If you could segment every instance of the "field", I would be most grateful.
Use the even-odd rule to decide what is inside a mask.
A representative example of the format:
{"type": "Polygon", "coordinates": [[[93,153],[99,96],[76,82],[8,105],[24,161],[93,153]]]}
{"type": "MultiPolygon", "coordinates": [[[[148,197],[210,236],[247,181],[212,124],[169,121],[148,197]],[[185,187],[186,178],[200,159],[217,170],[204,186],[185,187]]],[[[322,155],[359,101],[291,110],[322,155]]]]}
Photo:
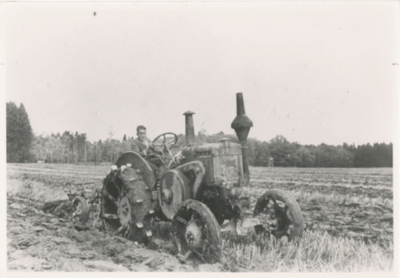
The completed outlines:
{"type": "Polygon", "coordinates": [[[287,190],[295,197],[301,208],[304,218],[305,232],[302,240],[297,242],[278,241],[273,238],[260,238],[252,233],[242,236],[223,234],[223,254],[221,263],[208,265],[193,261],[181,264],[176,257],[169,236],[170,224],[162,222],[155,223],[153,243],[149,246],[137,245],[121,237],[108,235],[97,229],[95,219],[90,219],[88,227],[77,227],[63,218],[41,211],[42,205],[46,202],[68,198],[65,192],[85,189],[93,191],[101,188],[103,179],[110,170],[110,165],[93,166],[89,165],[31,164],[7,164],[7,235],[8,269],[14,270],[57,271],[216,271],[317,272],[392,271],[394,267],[393,210],[393,178],[392,169],[386,168],[375,169],[281,168],[251,168],[251,185],[250,190],[252,207],[265,190],[275,188],[287,190]]]}

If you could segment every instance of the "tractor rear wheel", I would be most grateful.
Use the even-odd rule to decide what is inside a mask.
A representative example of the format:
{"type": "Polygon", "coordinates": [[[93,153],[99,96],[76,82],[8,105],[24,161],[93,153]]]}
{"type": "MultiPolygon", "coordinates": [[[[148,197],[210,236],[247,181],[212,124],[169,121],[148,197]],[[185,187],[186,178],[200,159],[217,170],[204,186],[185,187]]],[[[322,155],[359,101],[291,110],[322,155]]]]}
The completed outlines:
{"type": "Polygon", "coordinates": [[[255,226],[255,232],[258,234],[264,234],[269,233],[279,239],[286,236],[290,240],[297,238],[301,238],[303,234],[303,217],[299,205],[292,195],[285,191],[276,189],[265,192],[258,200],[254,210],[254,217],[259,219],[262,224],[255,226]]]}
{"type": "Polygon", "coordinates": [[[101,193],[101,209],[100,216],[103,220],[104,229],[108,233],[114,233],[121,225],[117,212],[118,212],[118,206],[119,190],[118,188],[122,186],[122,182],[119,176],[119,170],[114,170],[109,173],[103,181],[103,187],[101,193]]]}
{"type": "Polygon", "coordinates": [[[192,200],[191,199],[183,202],[179,207],[173,219],[174,228],[172,233],[174,242],[182,259],[187,259],[189,256],[194,255],[204,263],[215,263],[220,261],[222,250],[222,243],[219,225],[213,214],[206,205],[198,201],[192,200]]]}
{"type": "Polygon", "coordinates": [[[103,219],[106,232],[116,235],[120,234],[125,237],[133,241],[147,243],[152,237],[152,217],[154,217],[154,210],[152,209],[151,192],[148,187],[143,178],[140,169],[136,169],[130,166],[123,166],[112,171],[106,178],[103,185],[102,196],[101,214],[103,219]]]}

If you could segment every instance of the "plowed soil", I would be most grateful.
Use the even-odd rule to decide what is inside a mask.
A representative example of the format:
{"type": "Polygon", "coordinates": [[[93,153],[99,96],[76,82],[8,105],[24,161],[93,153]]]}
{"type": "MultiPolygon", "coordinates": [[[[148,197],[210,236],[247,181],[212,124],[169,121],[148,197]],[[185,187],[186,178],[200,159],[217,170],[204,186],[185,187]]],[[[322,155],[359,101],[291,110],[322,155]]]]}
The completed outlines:
{"type": "MultiPolygon", "coordinates": [[[[96,166],[16,164],[9,164],[7,170],[7,249],[9,270],[47,271],[224,271],[222,264],[208,265],[192,261],[182,263],[175,255],[173,245],[155,233],[153,243],[148,246],[136,244],[121,237],[108,235],[100,229],[96,219],[97,208],[93,207],[90,221],[85,225],[75,223],[63,215],[43,212],[42,207],[47,202],[58,200],[68,201],[67,192],[83,190],[90,192],[101,189],[102,179],[106,176],[110,166],[96,166]]],[[[378,241],[382,243],[393,241],[393,185],[391,169],[306,169],[252,168],[251,186],[249,191],[253,207],[257,199],[266,189],[278,188],[289,191],[297,199],[303,214],[305,225],[305,231],[324,230],[335,237],[355,237],[374,242],[378,241]]]]}
{"type": "Polygon", "coordinates": [[[306,169],[292,168],[284,169],[253,168],[252,193],[256,198],[266,189],[279,188],[291,192],[296,198],[302,210],[306,230],[322,229],[334,236],[360,237],[372,241],[393,241],[393,190],[392,169],[387,168],[381,169],[331,169],[327,168],[319,169],[306,169]]]}
{"type": "MultiPolygon", "coordinates": [[[[22,177],[18,175],[10,175],[7,184],[7,242],[8,270],[43,271],[160,271],[222,271],[222,264],[203,264],[193,261],[182,263],[170,250],[175,249],[172,244],[158,238],[154,238],[152,243],[147,246],[135,243],[119,236],[108,235],[97,227],[93,218],[85,225],[75,223],[63,214],[58,216],[53,213],[45,213],[42,209],[45,203],[58,200],[64,200],[68,204],[68,198],[63,189],[56,185],[48,186],[42,183],[26,177],[22,177]]],[[[91,189],[97,189],[94,185],[90,184],[91,189]]]]}

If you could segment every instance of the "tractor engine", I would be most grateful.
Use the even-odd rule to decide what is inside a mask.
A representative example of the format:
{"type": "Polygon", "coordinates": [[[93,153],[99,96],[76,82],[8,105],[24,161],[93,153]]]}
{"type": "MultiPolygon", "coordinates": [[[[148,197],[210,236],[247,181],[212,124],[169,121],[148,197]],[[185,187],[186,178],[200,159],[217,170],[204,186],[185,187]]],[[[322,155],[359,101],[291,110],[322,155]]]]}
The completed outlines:
{"type": "MultiPolygon", "coordinates": [[[[244,191],[244,187],[248,185],[249,181],[249,171],[247,162],[247,136],[252,123],[244,114],[244,108],[243,97],[240,92],[237,96],[237,116],[232,124],[242,144],[231,142],[226,138],[221,139],[219,143],[211,143],[198,146],[195,143],[193,119],[193,112],[189,111],[185,112],[186,132],[186,146],[182,151],[183,158],[180,162],[181,165],[192,162],[201,164],[204,168],[204,176],[201,183],[196,187],[194,187],[194,199],[202,202],[207,205],[214,214],[220,225],[225,219],[229,220],[239,215],[242,209],[249,206],[249,200],[244,191]]],[[[190,177],[190,173],[185,173],[189,176],[189,180],[193,180],[194,176],[190,177]]]]}
{"type": "Polygon", "coordinates": [[[243,167],[241,146],[239,144],[231,142],[227,139],[223,138],[220,143],[211,143],[198,146],[188,146],[181,151],[184,158],[181,162],[182,164],[194,161],[200,161],[205,169],[205,174],[202,186],[203,185],[212,186],[222,186],[227,188],[240,186],[243,179],[243,167]]]}
{"type": "Polygon", "coordinates": [[[181,162],[185,164],[191,162],[201,164],[204,168],[204,177],[198,188],[195,189],[194,195],[194,199],[202,202],[207,205],[214,214],[220,225],[226,219],[231,219],[238,212],[234,205],[236,195],[238,195],[242,184],[244,180],[242,154],[240,145],[236,143],[231,142],[227,139],[223,139],[218,143],[211,143],[198,146],[188,146],[181,151],[184,158],[181,162]]]}

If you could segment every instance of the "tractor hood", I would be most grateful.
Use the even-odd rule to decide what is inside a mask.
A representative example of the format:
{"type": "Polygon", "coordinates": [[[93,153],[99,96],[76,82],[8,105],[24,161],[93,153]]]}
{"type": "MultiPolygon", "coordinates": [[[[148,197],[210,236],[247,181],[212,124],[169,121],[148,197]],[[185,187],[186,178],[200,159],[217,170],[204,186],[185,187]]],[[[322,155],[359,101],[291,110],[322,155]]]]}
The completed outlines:
{"type": "Polygon", "coordinates": [[[240,144],[231,142],[227,139],[223,139],[218,143],[211,143],[198,146],[187,146],[182,150],[182,154],[184,157],[184,163],[185,163],[197,160],[202,162],[206,170],[206,174],[204,181],[208,186],[217,185],[236,186],[240,185],[243,175],[242,149],[240,144]]]}
{"type": "Polygon", "coordinates": [[[201,155],[221,156],[228,155],[242,155],[241,145],[236,143],[231,142],[227,139],[222,139],[220,143],[210,143],[199,146],[190,146],[186,147],[182,150],[182,154],[185,158],[189,159],[194,156],[195,157],[201,155]]]}

